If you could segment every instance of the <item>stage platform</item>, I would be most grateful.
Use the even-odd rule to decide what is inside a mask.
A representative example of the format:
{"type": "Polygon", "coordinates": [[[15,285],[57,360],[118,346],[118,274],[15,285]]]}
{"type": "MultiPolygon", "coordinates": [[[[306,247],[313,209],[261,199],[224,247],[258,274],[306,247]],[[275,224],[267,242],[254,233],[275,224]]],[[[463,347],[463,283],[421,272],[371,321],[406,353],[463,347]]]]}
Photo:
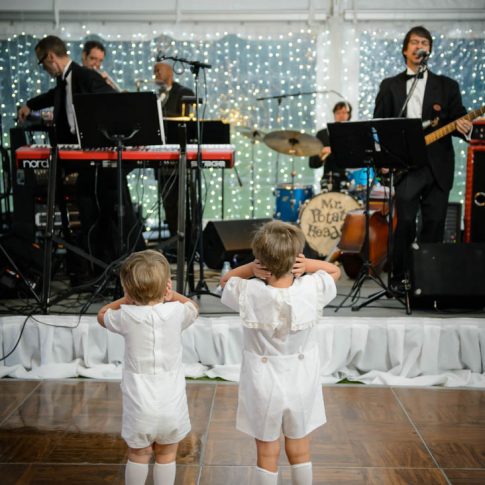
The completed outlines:
{"type": "MultiPolygon", "coordinates": [[[[404,306],[397,300],[385,297],[355,312],[348,303],[335,313],[335,309],[350,291],[353,281],[344,276],[338,283],[338,296],[326,310],[318,325],[318,343],[321,355],[321,383],[335,383],[345,380],[362,382],[368,384],[462,387],[485,388],[485,321],[483,312],[463,310],[438,311],[434,308],[414,310],[407,316],[404,306]]],[[[70,299],[55,307],[46,315],[35,314],[27,318],[26,314],[0,316],[0,345],[3,355],[16,350],[0,364],[0,376],[24,379],[57,379],[73,377],[86,377],[98,379],[120,379],[123,354],[122,337],[108,332],[97,324],[95,314],[104,301],[98,301],[89,308],[89,313],[81,316],[76,310],[82,306],[84,300],[81,295],[72,295],[70,299]]],[[[196,323],[184,332],[184,364],[187,377],[217,377],[237,383],[241,358],[242,333],[239,318],[220,303],[219,299],[209,294],[196,299],[200,306],[201,314],[196,323]]],[[[359,302],[378,289],[373,282],[367,281],[362,288],[359,302]]],[[[217,274],[208,272],[209,288],[214,288],[217,282],[217,274]]]]}

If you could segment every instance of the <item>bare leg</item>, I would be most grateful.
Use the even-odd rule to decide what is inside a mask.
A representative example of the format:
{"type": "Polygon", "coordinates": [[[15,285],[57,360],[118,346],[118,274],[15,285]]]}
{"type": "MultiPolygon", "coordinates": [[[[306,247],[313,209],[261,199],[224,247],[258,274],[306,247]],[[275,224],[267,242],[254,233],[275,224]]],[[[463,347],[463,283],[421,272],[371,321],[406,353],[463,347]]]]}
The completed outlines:
{"type": "Polygon", "coordinates": [[[285,448],[286,454],[291,465],[303,463],[310,462],[311,458],[310,453],[310,444],[309,437],[308,436],[298,439],[293,439],[285,437],[285,448]]]}
{"type": "Polygon", "coordinates": [[[125,481],[126,485],[139,485],[145,483],[148,473],[149,465],[148,465],[152,455],[152,446],[144,448],[138,449],[129,448],[128,455],[128,461],[125,470],[125,481]]]}
{"type": "Polygon", "coordinates": [[[178,443],[168,444],[162,444],[154,443],[153,448],[154,453],[155,451],[155,459],[156,463],[161,463],[161,464],[173,462],[176,460],[176,456],[178,447],[178,443]]]}
{"type": "Polygon", "coordinates": [[[265,441],[261,441],[256,439],[257,453],[257,466],[263,469],[273,472],[277,472],[278,468],[278,460],[280,452],[280,445],[279,440],[271,441],[272,442],[265,441]]]}

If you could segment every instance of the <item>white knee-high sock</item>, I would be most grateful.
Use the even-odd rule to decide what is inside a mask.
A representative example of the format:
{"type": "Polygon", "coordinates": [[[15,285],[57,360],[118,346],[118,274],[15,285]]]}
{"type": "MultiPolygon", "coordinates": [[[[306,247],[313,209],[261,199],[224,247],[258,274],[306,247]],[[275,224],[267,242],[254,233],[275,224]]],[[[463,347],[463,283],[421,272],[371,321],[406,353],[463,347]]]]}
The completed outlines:
{"type": "Polygon", "coordinates": [[[154,485],[173,485],[175,481],[176,469],[176,462],[174,461],[169,463],[163,464],[155,463],[153,471],[154,485]]]}
{"type": "Polygon", "coordinates": [[[149,464],[142,464],[133,462],[128,460],[126,465],[125,472],[125,485],[144,485],[148,474],[149,468],[149,464]]]}
{"type": "Polygon", "coordinates": [[[278,472],[271,472],[257,466],[253,468],[251,484],[254,485],[276,485],[278,480],[278,472]]]}
{"type": "Polygon", "coordinates": [[[312,485],[312,462],[305,462],[307,463],[296,464],[291,466],[292,485],[312,485]]]}

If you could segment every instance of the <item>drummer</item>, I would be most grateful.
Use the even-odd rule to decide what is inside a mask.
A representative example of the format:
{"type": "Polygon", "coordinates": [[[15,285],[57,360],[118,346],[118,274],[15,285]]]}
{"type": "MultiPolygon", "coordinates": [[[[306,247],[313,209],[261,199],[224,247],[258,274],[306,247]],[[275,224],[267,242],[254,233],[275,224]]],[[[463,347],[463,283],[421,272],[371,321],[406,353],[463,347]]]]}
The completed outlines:
{"type": "MultiPolygon", "coordinates": [[[[347,186],[346,170],[337,166],[335,159],[332,155],[330,146],[329,133],[326,127],[317,132],[316,137],[324,144],[320,154],[313,156],[309,158],[309,167],[316,169],[324,166],[324,174],[321,180],[321,187],[322,191],[335,191],[339,192],[345,190],[347,186]]],[[[347,101],[339,101],[333,108],[334,122],[341,122],[350,121],[352,112],[352,106],[347,101]]]]}
{"type": "MultiPolygon", "coordinates": [[[[322,191],[348,192],[359,198],[363,197],[365,194],[367,176],[366,169],[347,169],[339,167],[331,153],[330,143],[328,129],[324,128],[318,132],[316,136],[324,145],[319,155],[313,156],[309,158],[309,166],[312,168],[319,168],[324,166],[324,174],[321,180],[321,187],[322,191]]],[[[352,106],[346,101],[339,101],[333,108],[334,122],[341,122],[350,121],[352,113],[352,106]]],[[[372,168],[370,170],[371,182],[374,177],[374,172],[372,168]]]]}

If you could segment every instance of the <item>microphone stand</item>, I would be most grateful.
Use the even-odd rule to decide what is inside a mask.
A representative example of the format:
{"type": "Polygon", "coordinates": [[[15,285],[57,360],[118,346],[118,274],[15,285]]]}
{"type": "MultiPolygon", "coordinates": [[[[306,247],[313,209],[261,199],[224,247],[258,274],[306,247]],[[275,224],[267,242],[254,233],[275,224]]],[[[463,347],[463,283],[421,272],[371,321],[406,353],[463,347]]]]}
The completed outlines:
{"type": "MultiPolygon", "coordinates": [[[[200,69],[211,69],[213,65],[196,61],[190,61],[186,59],[174,56],[159,55],[156,60],[171,60],[184,64],[189,65],[195,81],[195,96],[196,102],[195,106],[197,142],[196,190],[197,198],[195,207],[196,227],[199,258],[199,280],[195,288],[191,290],[189,296],[199,296],[205,294],[215,296],[220,298],[220,295],[210,292],[207,284],[205,280],[204,269],[204,253],[202,231],[202,217],[203,213],[202,200],[202,163],[201,140],[201,126],[199,114],[199,105],[198,86],[200,69]]],[[[193,255],[188,263],[188,273],[193,274],[193,255]]],[[[185,210],[182,206],[179,210],[185,210]]]]}

